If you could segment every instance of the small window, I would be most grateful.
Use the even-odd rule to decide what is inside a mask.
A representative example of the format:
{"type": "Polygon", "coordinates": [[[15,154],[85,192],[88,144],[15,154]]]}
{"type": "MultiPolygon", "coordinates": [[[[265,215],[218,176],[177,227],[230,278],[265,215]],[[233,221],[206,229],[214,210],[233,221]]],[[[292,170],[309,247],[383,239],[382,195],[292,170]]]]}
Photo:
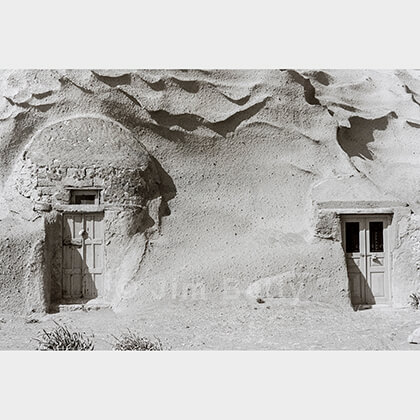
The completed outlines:
{"type": "Polygon", "coordinates": [[[370,252],[384,252],[383,227],[383,222],[371,222],[369,223],[370,241],[370,252]]]}
{"type": "Polygon", "coordinates": [[[96,205],[100,204],[100,200],[99,191],[97,190],[71,190],[70,193],[70,204],[83,205],[96,205]]]}
{"type": "Polygon", "coordinates": [[[360,252],[360,248],[359,227],[359,223],[357,222],[347,222],[345,223],[346,231],[346,252],[349,253],[356,252],[360,252]]]}

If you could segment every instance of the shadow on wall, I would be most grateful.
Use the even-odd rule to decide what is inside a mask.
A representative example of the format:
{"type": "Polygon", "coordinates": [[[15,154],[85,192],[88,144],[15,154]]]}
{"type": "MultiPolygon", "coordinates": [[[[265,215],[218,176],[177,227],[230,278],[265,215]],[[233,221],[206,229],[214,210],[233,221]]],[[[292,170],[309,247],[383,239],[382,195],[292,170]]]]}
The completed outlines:
{"type": "Polygon", "coordinates": [[[364,273],[360,269],[358,265],[351,261],[347,260],[346,264],[347,266],[349,283],[350,297],[352,307],[355,311],[363,309],[370,309],[376,302],[374,295],[364,273]]]}
{"type": "Polygon", "coordinates": [[[365,302],[358,301],[351,293],[352,303],[352,304],[355,309],[361,306],[366,306],[371,307],[371,306],[376,304],[376,301],[370,286],[368,283],[366,278],[362,275],[361,274],[361,278],[360,287],[364,289],[365,297],[365,302]]]}
{"type": "Polygon", "coordinates": [[[375,142],[374,131],[383,131],[387,129],[389,117],[397,118],[396,114],[393,112],[381,118],[373,119],[367,119],[360,117],[350,117],[349,120],[351,126],[350,128],[344,127],[337,127],[337,139],[340,146],[347,154],[350,158],[355,156],[372,161],[374,157],[367,144],[375,142]]]}
{"type": "Polygon", "coordinates": [[[259,112],[266,104],[270,98],[268,97],[244,109],[238,111],[224,120],[216,122],[211,122],[195,114],[185,114],[175,115],[163,110],[155,111],[149,111],[150,115],[157,124],[148,124],[147,127],[157,134],[162,136],[173,142],[180,142],[184,141],[185,136],[182,131],[178,131],[173,127],[180,127],[184,130],[191,132],[202,126],[209,129],[223,137],[225,137],[229,134],[234,132],[242,122],[248,120],[259,112]]]}
{"type": "MultiPolygon", "coordinates": [[[[102,297],[104,292],[100,277],[95,279],[89,266],[93,262],[86,259],[93,253],[87,251],[85,242],[78,244],[80,238],[71,238],[70,232],[65,233],[63,227],[64,219],[60,212],[53,211],[45,215],[46,259],[49,263],[44,269],[48,271],[49,283],[47,287],[48,299],[53,305],[50,310],[54,310],[54,305],[60,302],[67,303],[85,301],[102,297]]],[[[150,185],[151,189],[149,199],[150,206],[137,210],[128,209],[124,212],[126,229],[119,232],[125,236],[128,244],[130,238],[137,234],[142,234],[151,229],[150,233],[159,228],[162,217],[170,215],[169,201],[175,197],[177,192],[175,185],[171,177],[154,157],[151,157],[155,173],[155,183],[150,185]],[[152,203],[159,204],[159,208],[152,203]]],[[[105,266],[101,272],[105,274],[105,266]]]]}
{"type": "Polygon", "coordinates": [[[64,301],[67,303],[85,301],[96,298],[100,294],[98,288],[100,282],[103,290],[104,268],[104,259],[98,267],[95,256],[95,245],[89,242],[92,238],[87,237],[74,238],[68,230],[64,237],[61,234],[61,224],[54,223],[56,230],[47,235],[48,239],[55,242],[55,245],[61,245],[55,247],[56,253],[54,256],[50,256],[49,261],[53,264],[59,264],[50,268],[57,272],[54,277],[56,281],[51,288],[51,302],[56,303],[64,301]],[[100,273],[96,281],[92,272],[98,272],[100,273]],[[87,259],[90,259],[91,266],[88,265],[87,259]],[[58,253],[58,249],[63,250],[58,253]]]}
{"type": "Polygon", "coordinates": [[[99,296],[98,286],[95,282],[95,280],[90,271],[93,267],[89,267],[82,255],[83,250],[82,246],[64,242],[63,245],[63,265],[63,283],[62,296],[64,300],[69,301],[75,300],[76,301],[94,299],[99,296]],[[71,265],[66,265],[66,260],[69,262],[71,255],[71,265]]]}
{"type": "Polygon", "coordinates": [[[162,167],[158,161],[155,157],[151,156],[152,161],[157,170],[159,178],[159,192],[162,198],[162,202],[161,206],[159,210],[159,221],[161,217],[168,216],[171,214],[168,202],[176,196],[177,190],[172,178],[162,167]]]}

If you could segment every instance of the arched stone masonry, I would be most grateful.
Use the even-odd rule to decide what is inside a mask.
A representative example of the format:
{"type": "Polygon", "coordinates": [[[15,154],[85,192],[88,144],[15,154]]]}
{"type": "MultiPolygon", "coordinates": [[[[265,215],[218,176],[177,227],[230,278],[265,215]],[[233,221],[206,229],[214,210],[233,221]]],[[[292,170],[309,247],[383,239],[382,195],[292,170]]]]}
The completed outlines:
{"type": "Polygon", "coordinates": [[[125,287],[137,270],[147,246],[149,236],[158,228],[162,202],[160,191],[160,171],[140,141],[129,131],[114,121],[90,116],[78,116],[46,126],[36,133],[27,145],[17,162],[6,186],[9,211],[18,213],[28,220],[44,219],[44,228],[43,254],[37,249],[38,258],[31,262],[32,266],[39,264],[37,271],[42,273],[38,279],[27,279],[28,294],[33,295],[32,289],[44,291],[43,304],[35,304],[36,308],[48,307],[50,303],[82,301],[92,301],[109,304],[118,300],[125,287]]]}

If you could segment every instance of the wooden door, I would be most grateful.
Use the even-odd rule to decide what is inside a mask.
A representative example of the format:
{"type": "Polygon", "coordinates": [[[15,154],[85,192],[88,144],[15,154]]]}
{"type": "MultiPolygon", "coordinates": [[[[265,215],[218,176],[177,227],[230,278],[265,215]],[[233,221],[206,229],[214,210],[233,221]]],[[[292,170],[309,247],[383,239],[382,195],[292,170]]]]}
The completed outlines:
{"type": "Polygon", "coordinates": [[[390,221],[389,216],[347,216],[343,218],[343,247],[345,252],[351,295],[351,300],[353,305],[371,305],[381,303],[388,303],[391,298],[391,294],[389,264],[389,252],[388,229],[390,221]]]}
{"type": "Polygon", "coordinates": [[[346,218],[344,222],[344,244],[349,281],[352,305],[360,305],[366,302],[366,289],[365,285],[366,281],[366,260],[364,257],[366,253],[365,246],[365,226],[362,219],[358,218],[346,218]]]}
{"type": "Polygon", "coordinates": [[[85,228],[86,234],[83,242],[84,246],[84,272],[83,277],[84,291],[83,293],[85,298],[93,298],[104,295],[104,241],[103,218],[103,213],[91,213],[84,216],[85,228]]]}
{"type": "Polygon", "coordinates": [[[64,299],[79,299],[83,297],[83,239],[80,233],[84,230],[84,222],[82,214],[63,214],[63,262],[62,295],[64,299]]]}
{"type": "Polygon", "coordinates": [[[367,227],[366,244],[367,251],[366,254],[366,272],[367,282],[376,303],[386,303],[390,301],[391,295],[390,286],[389,259],[387,255],[389,250],[388,239],[388,222],[387,218],[381,217],[368,217],[365,222],[367,227]]]}
{"type": "Polygon", "coordinates": [[[68,213],[63,215],[63,271],[62,294],[63,298],[72,300],[83,299],[91,299],[104,296],[104,242],[103,213],[68,213]]]}

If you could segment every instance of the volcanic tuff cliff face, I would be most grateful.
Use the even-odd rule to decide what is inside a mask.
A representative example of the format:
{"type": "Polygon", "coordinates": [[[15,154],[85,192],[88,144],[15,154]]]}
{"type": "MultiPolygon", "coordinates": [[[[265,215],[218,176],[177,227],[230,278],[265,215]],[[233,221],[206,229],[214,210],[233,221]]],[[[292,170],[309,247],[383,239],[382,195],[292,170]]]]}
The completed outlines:
{"type": "Polygon", "coordinates": [[[160,195],[167,208],[159,211],[153,231],[141,233],[145,240],[135,267],[119,290],[113,306],[122,307],[153,298],[224,293],[233,295],[237,290],[257,294],[268,294],[347,303],[348,282],[337,220],[322,212],[325,203],[361,202],[398,203],[409,211],[398,218],[393,257],[394,275],[403,285],[400,300],[419,285],[420,250],[418,230],[420,222],[420,71],[326,70],[321,71],[273,70],[29,70],[0,72],[0,224],[3,289],[0,294],[2,308],[9,309],[36,295],[30,283],[31,262],[38,251],[35,245],[45,240],[36,233],[41,218],[25,213],[25,201],[12,210],[8,190],[17,183],[13,174],[26,146],[40,131],[61,121],[73,118],[101,118],[122,126],[145,147],[160,175],[160,195]]]}

